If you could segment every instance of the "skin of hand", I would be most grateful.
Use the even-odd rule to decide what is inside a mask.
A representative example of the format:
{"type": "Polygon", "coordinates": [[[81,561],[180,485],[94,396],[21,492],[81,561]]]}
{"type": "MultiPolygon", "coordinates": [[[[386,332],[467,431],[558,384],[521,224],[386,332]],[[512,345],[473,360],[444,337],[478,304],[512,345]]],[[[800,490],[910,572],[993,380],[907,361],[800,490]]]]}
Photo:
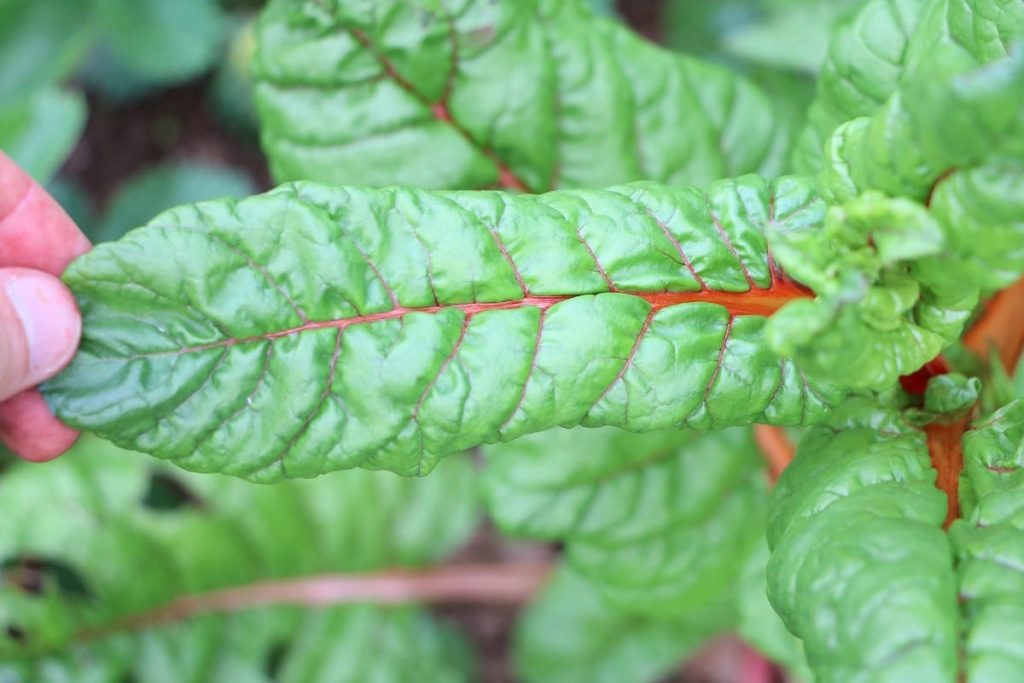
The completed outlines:
{"type": "Polygon", "coordinates": [[[28,460],[43,461],[59,456],[74,444],[79,434],[58,421],[51,413],[36,386],[59,372],[71,359],[77,348],[81,331],[81,320],[74,297],[58,277],[72,260],[91,248],[89,241],[55,200],[0,150],[0,440],[13,452],[28,460]]]}

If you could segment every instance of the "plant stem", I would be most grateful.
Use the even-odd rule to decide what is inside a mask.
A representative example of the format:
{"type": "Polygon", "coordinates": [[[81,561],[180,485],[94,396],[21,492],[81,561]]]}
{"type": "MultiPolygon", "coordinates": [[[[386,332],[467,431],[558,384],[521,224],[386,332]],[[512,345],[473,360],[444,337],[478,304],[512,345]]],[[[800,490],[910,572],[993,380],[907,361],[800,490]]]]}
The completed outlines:
{"type": "Polygon", "coordinates": [[[768,467],[767,472],[771,484],[775,484],[783,471],[795,457],[796,447],[783,429],[779,427],[766,425],[756,425],[754,433],[756,442],[760,449],[768,467]]]}
{"type": "Polygon", "coordinates": [[[139,629],[210,613],[234,612],[260,606],[279,605],[295,605],[311,607],[366,603],[394,605],[405,604],[437,604],[441,603],[517,605],[529,601],[543,585],[550,573],[551,565],[544,563],[515,563],[511,564],[447,565],[417,570],[398,569],[362,574],[332,574],[263,582],[180,597],[153,609],[126,617],[113,623],[81,633],[83,639],[94,638],[114,631],[139,629]]]}

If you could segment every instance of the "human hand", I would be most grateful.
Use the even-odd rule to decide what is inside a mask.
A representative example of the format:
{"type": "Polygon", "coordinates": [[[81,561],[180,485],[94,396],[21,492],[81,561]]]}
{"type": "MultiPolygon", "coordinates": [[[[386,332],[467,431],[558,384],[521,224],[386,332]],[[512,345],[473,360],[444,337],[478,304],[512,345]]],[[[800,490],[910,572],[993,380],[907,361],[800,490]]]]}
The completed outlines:
{"type": "Polygon", "coordinates": [[[29,460],[42,461],[56,457],[72,446],[79,434],[58,421],[51,413],[35,386],[58,373],[71,359],[77,348],[81,330],[80,316],[73,296],[57,277],[74,258],[90,249],[90,243],[56,201],[12,161],[0,151],[0,402],[0,440],[15,453],[29,460]]]}

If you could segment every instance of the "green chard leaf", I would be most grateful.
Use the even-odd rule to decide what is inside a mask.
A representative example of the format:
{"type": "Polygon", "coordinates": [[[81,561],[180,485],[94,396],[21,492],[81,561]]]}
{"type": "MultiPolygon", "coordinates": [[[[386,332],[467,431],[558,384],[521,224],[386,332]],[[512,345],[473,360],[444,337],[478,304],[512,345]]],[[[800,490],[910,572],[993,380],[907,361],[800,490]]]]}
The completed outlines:
{"type": "Polygon", "coordinates": [[[829,164],[819,180],[823,195],[831,204],[823,230],[779,235],[773,244],[774,256],[789,274],[812,288],[819,297],[791,305],[772,318],[766,332],[776,352],[795,359],[804,370],[855,389],[885,389],[900,376],[914,371],[957,340],[981,293],[1010,285],[1024,270],[1024,57],[1024,50],[971,71],[902,84],[878,114],[846,123],[835,132],[828,150],[829,164]]]}
{"type": "Polygon", "coordinates": [[[599,187],[636,180],[694,184],[751,172],[773,175],[782,170],[792,136],[789,117],[774,115],[771,102],[759,89],[725,69],[668,52],[643,40],[616,23],[596,16],[580,0],[464,1],[443,6],[440,0],[356,2],[352,0],[274,0],[264,12],[257,31],[259,46],[253,69],[264,146],[278,181],[313,179],[334,184],[386,185],[391,183],[427,188],[484,188],[501,186],[538,192],[563,187],[599,187]]]}
{"type": "MultiPolygon", "coordinates": [[[[310,576],[329,572],[364,572],[395,566],[418,566],[434,562],[464,542],[479,520],[473,466],[464,458],[450,458],[427,480],[404,479],[386,473],[350,472],[316,481],[288,482],[275,487],[256,486],[230,477],[191,475],[86,436],[71,453],[44,467],[23,463],[10,465],[0,480],[0,654],[5,661],[20,660],[29,671],[47,669],[54,656],[71,667],[76,660],[82,666],[95,645],[87,641],[107,633],[121,634],[130,624],[138,628],[146,615],[185,595],[201,600],[203,593],[226,588],[245,588],[253,583],[310,576]]],[[[316,632],[317,623],[349,619],[388,622],[393,618],[373,610],[360,617],[359,610],[308,614],[308,627],[316,632]]],[[[179,639],[200,638],[186,625],[152,637],[153,648],[166,649],[179,639]]],[[[151,637],[125,635],[95,647],[138,651],[151,637]]]]}
{"type": "Polygon", "coordinates": [[[371,680],[392,683],[470,683],[472,669],[467,645],[456,634],[415,607],[386,608],[364,605],[324,608],[260,608],[227,615],[204,615],[183,623],[149,629],[135,633],[119,633],[53,656],[0,662],[0,679],[12,683],[53,683],[105,681],[143,681],[147,683],[209,683],[216,680],[234,683],[365,683],[371,680]]]}
{"type": "Polygon", "coordinates": [[[734,429],[698,436],[691,432],[673,431],[637,435],[610,428],[599,430],[566,430],[535,435],[486,449],[485,494],[491,514],[503,532],[566,542],[565,560],[615,607],[627,612],[674,618],[714,607],[723,620],[734,614],[731,596],[740,570],[760,535],[760,529],[749,521],[763,516],[768,486],[749,429],[734,429]]]}
{"type": "Polygon", "coordinates": [[[792,633],[803,639],[809,665],[819,683],[871,680],[951,682],[957,680],[957,651],[959,624],[956,582],[950,544],[942,528],[947,511],[947,496],[937,488],[924,433],[904,426],[897,414],[851,406],[837,413],[831,426],[814,428],[802,440],[795,460],[783,473],[771,498],[767,535],[773,553],[768,565],[768,597],[792,633]]]}
{"type": "Polygon", "coordinates": [[[964,468],[961,480],[961,500],[966,502],[964,518],[953,523],[949,533],[956,552],[959,592],[964,616],[963,669],[969,683],[991,683],[1018,680],[1024,663],[1020,645],[1024,637],[1024,501],[1024,401],[1018,400],[1008,405],[966,433],[964,440],[964,468]]]}
{"type": "Polygon", "coordinates": [[[874,114],[896,89],[905,71],[908,44],[929,0],[866,0],[858,10],[839,21],[834,29],[817,83],[817,94],[809,109],[807,124],[799,137],[793,156],[793,167],[801,173],[817,173],[822,168],[824,143],[840,124],[855,118],[874,114]]]}
{"type": "Polygon", "coordinates": [[[674,669],[715,632],[727,628],[728,622],[716,622],[714,614],[702,621],[679,619],[658,619],[624,612],[606,604],[594,590],[592,584],[578,576],[571,568],[563,566],[557,572],[542,594],[528,607],[517,628],[515,647],[516,668],[526,683],[653,683],[674,669]]]}
{"type": "Polygon", "coordinates": [[[770,352],[762,337],[766,318],[783,303],[809,293],[775,270],[764,233],[814,231],[824,210],[805,180],[784,179],[771,183],[746,177],[715,184],[708,193],[640,184],[599,191],[563,191],[540,196],[394,189],[341,189],[301,183],[239,202],[224,200],[171,210],[116,243],[101,245],[71,265],[64,278],[76,293],[85,321],[82,347],[69,369],[44,388],[49,401],[63,421],[196,471],[218,471],[265,482],[358,466],[424,474],[445,454],[558,426],[617,426],[637,431],[690,427],[704,430],[751,423],[802,424],[821,420],[841,395],[770,352]]]}

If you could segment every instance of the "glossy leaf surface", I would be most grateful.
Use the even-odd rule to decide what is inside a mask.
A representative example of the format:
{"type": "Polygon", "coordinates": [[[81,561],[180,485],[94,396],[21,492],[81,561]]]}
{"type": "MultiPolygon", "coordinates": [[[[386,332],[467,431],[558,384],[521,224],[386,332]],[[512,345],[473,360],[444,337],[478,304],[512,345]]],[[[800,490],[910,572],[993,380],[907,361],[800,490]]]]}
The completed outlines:
{"type": "Polygon", "coordinates": [[[218,471],[266,482],[358,466],[422,475],[447,453],[559,426],[617,426],[637,431],[690,427],[704,430],[749,423],[805,424],[824,418],[838,394],[771,353],[762,337],[765,319],[786,301],[810,295],[775,269],[765,233],[814,231],[824,209],[804,180],[744,178],[716,183],[708,193],[641,184],[600,191],[564,191],[541,196],[401,190],[336,189],[302,183],[247,200],[208,203],[174,209],[116,243],[101,245],[71,266],[64,278],[78,296],[85,320],[84,344],[70,368],[44,389],[52,407],[69,423],[198,471],[218,471]]]}
{"type": "Polygon", "coordinates": [[[278,181],[312,179],[332,183],[471,189],[502,186],[539,192],[560,187],[600,187],[639,179],[693,185],[748,172],[779,173],[792,136],[785,119],[776,116],[763,92],[725,69],[667,52],[644,41],[616,23],[595,16],[581,0],[551,0],[439,2],[275,0],[263,14],[258,33],[260,47],[253,69],[263,128],[263,143],[278,181]]]}

